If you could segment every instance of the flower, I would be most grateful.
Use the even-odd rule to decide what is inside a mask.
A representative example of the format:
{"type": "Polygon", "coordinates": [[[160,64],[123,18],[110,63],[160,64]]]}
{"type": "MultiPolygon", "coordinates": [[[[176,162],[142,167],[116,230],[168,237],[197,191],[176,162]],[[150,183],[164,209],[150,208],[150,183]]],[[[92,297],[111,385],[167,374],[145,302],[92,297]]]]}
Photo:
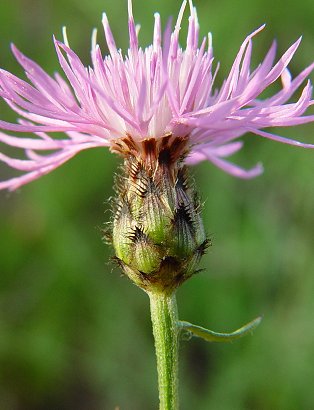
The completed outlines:
{"type": "Polygon", "coordinates": [[[0,160],[11,167],[24,172],[21,176],[0,182],[0,189],[13,190],[51,171],[83,150],[96,147],[116,147],[120,140],[130,136],[135,144],[152,138],[157,141],[170,134],[175,137],[187,137],[189,154],[186,159],[187,163],[194,164],[206,159],[230,174],[243,178],[250,178],[262,173],[262,166],[258,164],[250,170],[244,170],[224,159],[242,148],[242,141],[234,141],[248,132],[284,143],[310,148],[314,146],[285,138],[264,130],[269,127],[293,126],[314,121],[314,115],[303,116],[308,107],[314,103],[311,99],[312,86],[308,80],[297,102],[288,103],[291,97],[313,70],[314,62],[292,80],[287,67],[299,45],[300,39],[295,42],[274,65],[276,42],[273,43],[261,64],[251,72],[252,39],[264,26],[251,33],[243,42],[226,79],[219,90],[215,90],[214,83],[218,68],[213,69],[213,52],[210,34],[199,43],[199,28],[196,11],[191,0],[186,46],[183,50],[179,44],[179,31],[187,1],[183,1],[173,32],[169,22],[162,36],[159,14],[155,14],[153,41],[149,47],[143,49],[138,46],[138,28],[134,23],[132,12],[132,1],[128,0],[129,49],[125,57],[117,47],[105,13],[102,20],[107,44],[110,54],[103,57],[96,41],[96,30],[93,34],[91,55],[92,67],[85,67],[70,47],[64,29],[64,42],[53,39],[60,65],[67,78],[67,82],[57,73],[53,78],[34,62],[25,56],[13,45],[12,50],[15,57],[25,71],[29,83],[4,70],[0,70],[0,95],[21,118],[17,125],[0,120],[0,129],[12,132],[29,132],[33,134],[32,138],[19,137],[0,132],[0,142],[25,150],[26,159],[14,159],[0,152],[0,160]],[[265,89],[281,77],[282,89],[271,97],[262,100],[258,98],[265,89]],[[66,136],[61,139],[52,137],[57,132],[63,132],[66,136]],[[47,152],[43,156],[40,151],[47,152]]]}

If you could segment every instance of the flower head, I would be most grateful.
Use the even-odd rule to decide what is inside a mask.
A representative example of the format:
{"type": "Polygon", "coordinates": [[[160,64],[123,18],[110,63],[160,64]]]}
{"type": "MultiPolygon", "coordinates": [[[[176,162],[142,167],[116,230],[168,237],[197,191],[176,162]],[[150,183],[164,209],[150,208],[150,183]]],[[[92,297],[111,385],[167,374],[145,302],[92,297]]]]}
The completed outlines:
{"type": "Polygon", "coordinates": [[[123,154],[121,142],[130,138],[141,154],[141,145],[146,139],[162,140],[165,135],[185,138],[188,146],[186,162],[192,164],[207,159],[230,174],[244,178],[254,177],[262,172],[261,164],[246,171],[224,159],[242,148],[242,141],[234,141],[248,132],[281,142],[310,148],[314,146],[279,136],[263,129],[270,127],[292,126],[314,121],[314,115],[302,116],[312,103],[311,97],[312,87],[309,81],[305,85],[298,100],[292,104],[287,102],[313,70],[314,63],[292,79],[287,67],[299,45],[300,39],[291,46],[275,64],[276,46],[274,42],[262,62],[255,70],[251,71],[252,38],[262,30],[263,26],[252,33],[243,42],[226,79],[219,90],[215,89],[214,82],[218,67],[213,68],[213,52],[210,34],[199,43],[199,28],[196,11],[191,0],[186,45],[184,49],[179,46],[179,32],[187,0],[183,2],[173,32],[169,23],[162,34],[159,14],[155,14],[155,20],[152,45],[142,50],[138,43],[138,28],[134,23],[131,0],[128,4],[129,49],[125,56],[117,47],[106,16],[103,14],[103,24],[109,55],[103,57],[96,40],[96,30],[93,35],[91,52],[92,66],[86,68],[70,47],[64,29],[64,42],[54,41],[59,62],[67,81],[58,74],[52,77],[12,45],[13,54],[24,69],[29,83],[4,70],[0,70],[0,95],[21,118],[16,125],[0,120],[0,129],[12,132],[28,132],[33,134],[32,138],[19,137],[0,132],[0,142],[25,150],[26,159],[15,159],[0,153],[0,160],[11,167],[24,172],[21,176],[0,183],[0,189],[13,190],[51,171],[81,151],[96,147],[108,147],[123,154]],[[259,95],[279,78],[282,82],[281,90],[269,98],[260,100],[259,95]],[[63,132],[64,138],[53,138],[53,134],[63,132]]]}

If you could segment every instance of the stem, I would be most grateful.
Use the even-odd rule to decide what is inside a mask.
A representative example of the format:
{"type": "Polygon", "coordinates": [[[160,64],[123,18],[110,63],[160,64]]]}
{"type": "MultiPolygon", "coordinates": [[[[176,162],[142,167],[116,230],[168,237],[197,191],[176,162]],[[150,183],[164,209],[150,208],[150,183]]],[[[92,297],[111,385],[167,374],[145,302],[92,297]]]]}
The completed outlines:
{"type": "Polygon", "coordinates": [[[159,397],[160,405],[159,410],[178,410],[178,331],[179,333],[176,298],[174,293],[170,295],[169,294],[149,292],[150,299],[151,315],[157,360],[158,381],[159,391],[159,397]]]}

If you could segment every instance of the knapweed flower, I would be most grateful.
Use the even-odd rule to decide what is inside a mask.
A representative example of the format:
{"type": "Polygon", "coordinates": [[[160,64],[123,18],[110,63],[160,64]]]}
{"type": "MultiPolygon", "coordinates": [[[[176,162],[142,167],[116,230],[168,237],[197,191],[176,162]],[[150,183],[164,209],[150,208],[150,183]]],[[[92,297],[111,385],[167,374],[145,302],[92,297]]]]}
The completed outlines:
{"type": "Polygon", "coordinates": [[[292,80],[287,67],[299,45],[300,39],[295,42],[274,65],[276,46],[274,42],[261,64],[251,72],[252,38],[263,29],[263,25],[245,39],[235,59],[229,74],[219,90],[215,89],[214,82],[218,66],[213,71],[213,52],[210,34],[199,43],[199,28],[196,11],[191,2],[187,36],[185,49],[179,46],[179,33],[186,2],[182,5],[173,32],[169,23],[162,35],[159,14],[155,14],[155,20],[152,45],[142,50],[138,43],[138,27],[134,24],[131,0],[128,1],[130,47],[125,56],[116,45],[105,13],[102,20],[109,54],[103,58],[94,32],[91,54],[92,66],[86,68],[70,47],[65,35],[64,43],[54,40],[59,62],[68,82],[57,73],[53,78],[34,62],[25,56],[13,45],[13,54],[24,69],[29,83],[4,70],[0,71],[0,95],[21,118],[17,125],[0,120],[0,129],[9,131],[33,133],[33,138],[18,137],[0,133],[0,142],[25,150],[27,159],[14,159],[0,153],[1,162],[26,174],[0,183],[0,188],[13,190],[51,171],[84,149],[106,146],[112,149],[123,138],[132,139],[141,154],[141,142],[150,137],[159,142],[166,134],[187,139],[188,163],[196,163],[206,159],[235,176],[247,178],[257,176],[262,170],[260,164],[246,172],[224,159],[239,150],[243,143],[235,140],[248,132],[289,144],[312,148],[314,146],[285,138],[263,130],[268,127],[292,126],[314,121],[314,115],[302,116],[311,104],[312,85],[307,81],[297,102],[287,103],[294,92],[298,89],[314,68],[314,63],[292,80]],[[278,79],[282,80],[282,89],[271,97],[261,100],[257,99],[264,90],[278,79]],[[53,133],[65,132],[65,139],[53,138],[53,133]],[[49,151],[48,155],[41,155],[37,152],[49,151]]]}
{"type": "Polygon", "coordinates": [[[194,164],[206,159],[232,175],[243,178],[251,178],[263,172],[260,164],[249,170],[244,170],[225,159],[242,148],[242,141],[235,141],[247,132],[284,143],[313,148],[314,146],[285,138],[263,129],[270,127],[292,126],[314,121],[314,115],[302,116],[312,103],[311,97],[312,87],[308,80],[298,100],[292,103],[288,102],[314,68],[314,63],[292,79],[287,67],[300,43],[299,38],[275,64],[276,42],[273,43],[262,62],[251,72],[252,38],[264,28],[259,28],[246,38],[240,48],[229,73],[218,91],[214,84],[219,64],[214,68],[211,35],[199,42],[199,28],[196,11],[191,0],[186,45],[183,49],[179,44],[179,32],[187,1],[183,1],[173,32],[170,21],[162,33],[159,13],[155,15],[152,45],[144,49],[139,47],[138,38],[139,29],[133,21],[132,0],[128,0],[129,48],[125,56],[117,47],[105,13],[102,20],[109,54],[104,57],[97,43],[95,30],[92,38],[91,67],[85,67],[70,47],[64,29],[64,43],[54,39],[58,60],[67,80],[58,74],[52,77],[12,45],[13,54],[24,70],[29,83],[4,70],[0,71],[0,95],[21,118],[17,125],[0,120],[0,129],[12,132],[30,132],[34,136],[27,138],[0,133],[0,142],[25,150],[26,159],[16,159],[0,153],[0,160],[25,174],[0,183],[0,189],[13,190],[51,171],[84,149],[107,146],[111,151],[119,153],[125,160],[124,176],[120,183],[113,227],[113,242],[119,262],[131,278],[145,289],[147,276],[156,278],[156,271],[163,279],[163,286],[171,288],[192,274],[208,243],[199,214],[200,204],[188,179],[185,164],[194,164]],[[258,99],[262,92],[279,79],[283,84],[279,92],[266,99],[258,99]],[[64,132],[64,138],[53,137],[54,133],[64,132]],[[176,274],[171,280],[170,271],[176,274]]]}

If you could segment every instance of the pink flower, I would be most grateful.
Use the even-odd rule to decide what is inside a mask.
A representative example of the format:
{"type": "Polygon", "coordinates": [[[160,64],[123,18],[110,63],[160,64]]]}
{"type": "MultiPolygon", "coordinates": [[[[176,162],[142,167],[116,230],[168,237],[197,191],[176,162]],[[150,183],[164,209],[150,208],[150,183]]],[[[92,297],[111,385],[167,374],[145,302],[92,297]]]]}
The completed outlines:
{"type": "Polygon", "coordinates": [[[12,132],[29,132],[33,134],[30,138],[13,136],[0,132],[0,142],[25,150],[26,159],[14,159],[0,153],[0,160],[25,174],[0,183],[0,189],[13,190],[51,171],[81,151],[96,147],[112,147],[117,140],[129,134],[135,142],[149,138],[161,139],[167,132],[177,136],[188,136],[190,153],[186,162],[194,164],[206,159],[232,175],[243,178],[251,178],[263,172],[260,164],[249,170],[244,170],[224,159],[242,148],[242,142],[235,140],[248,132],[284,143],[310,148],[314,146],[279,136],[263,129],[270,127],[298,125],[314,121],[314,115],[303,116],[308,107],[314,103],[311,99],[312,87],[308,80],[297,102],[288,103],[291,97],[313,70],[314,62],[292,80],[287,67],[299,45],[300,39],[293,44],[275,64],[276,45],[275,41],[260,65],[251,72],[250,68],[253,37],[262,30],[262,26],[247,37],[242,44],[229,73],[220,90],[213,88],[218,66],[213,70],[213,53],[210,34],[199,43],[199,28],[196,12],[191,0],[187,39],[185,50],[180,47],[178,38],[186,1],[182,5],[173,32],[169,23],[162,36],[159,14],[155,14],[153,41],[149,47],[143,49],[138,46],[138,27],[134,24],[131,0],[128,0],[130,46],[126,56],[117,48],[105,13],[103,17],[103,26],[110,55],[103,57],[96,41],[96,30],[93,35],[91,55],[93,67],[85,67],[69,45],[64,30],[64,42],[54,41],[60,65],[67,78],[67,83],[58,73],[52,78],[40,67],[21,53],[16,47],[12,46],[13,54],[24,69],[29,83],[4,70],[0,70],[0,94],[6,102],[21,118],[16,125],[0,120],[0,129],[12,132]],[[271,97],[262,100],[258,97],[270,85],[280,78],[282,83],[282,89],[271,97]],[[64,139],[52,138],[55,132],[64,132],[64,139]],[[48,151],[45,155],[38,153],[48,151]]]}

